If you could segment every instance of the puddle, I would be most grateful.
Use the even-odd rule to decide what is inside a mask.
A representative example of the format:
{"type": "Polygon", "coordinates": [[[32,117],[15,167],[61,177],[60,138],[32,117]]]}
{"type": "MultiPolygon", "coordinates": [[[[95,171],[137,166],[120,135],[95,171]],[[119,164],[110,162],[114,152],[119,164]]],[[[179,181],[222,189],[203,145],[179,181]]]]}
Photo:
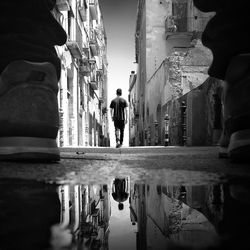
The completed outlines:
{"type": "Polygon", "coordinates": [[[250,204],[250,187],[247,181],[230,180],[229,182],[200,185],[169,185],[134,181],[128,176],[111,179],[106,183],[96,184],[79,183],[75,184],[49,184],[42,182],[11,179],[0,180],[0,249],[4,250],[11,249],[25,250],[32,249],[52,250],[99,249],[130,249],[225,249],[233,249],[237,247],[241,249],[248,240],[250,220],[249,212],[250,204]]]}

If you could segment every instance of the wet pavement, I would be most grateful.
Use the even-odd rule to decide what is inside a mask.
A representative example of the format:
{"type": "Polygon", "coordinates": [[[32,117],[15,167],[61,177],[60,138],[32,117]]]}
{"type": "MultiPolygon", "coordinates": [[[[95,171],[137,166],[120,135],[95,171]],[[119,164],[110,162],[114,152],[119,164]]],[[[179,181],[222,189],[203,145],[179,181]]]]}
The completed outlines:
{"type": "Polygon", "coordinates": [[[155,148],[137,148],[107,149],[68,148],[62,149],[62,162],[53,164],[21,162],[23,163],[0,162],[0,249],[40,249],[44,250],[83,249],[212,249],[248,249],[248,241],[250,229],[250,165],[232,163],[227,159],[218,159],[216,148],[153,147],[155,148]]]}

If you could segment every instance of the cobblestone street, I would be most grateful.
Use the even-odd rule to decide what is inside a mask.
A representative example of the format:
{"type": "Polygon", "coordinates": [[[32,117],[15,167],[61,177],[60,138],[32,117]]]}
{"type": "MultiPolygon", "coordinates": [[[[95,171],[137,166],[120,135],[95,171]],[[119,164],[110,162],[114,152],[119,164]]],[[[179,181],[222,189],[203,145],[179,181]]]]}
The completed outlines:
{"type": "Polygon", "coordinates": [[[52,181],[95,182],[101,183],[106,181],[113,177],[121,175],[127,175],[136,180],[144,180],[148,178],[156,182],[160,181],[175,184],[186,182],[190,184],[202,183],[208,181],[218,181],[218,178],[241,177],[250,177],[250,173],[248,164],[241,164],[231,163],[229,159],[219,159],[217,153],[217,148],[213,147],[133,147],[117,149],[113,148],[61,148],[61,162],[49,164],[43,163],[21,163],[1,162],[0,175],[3,178],[22,178],[36,180],[52,181]]]}

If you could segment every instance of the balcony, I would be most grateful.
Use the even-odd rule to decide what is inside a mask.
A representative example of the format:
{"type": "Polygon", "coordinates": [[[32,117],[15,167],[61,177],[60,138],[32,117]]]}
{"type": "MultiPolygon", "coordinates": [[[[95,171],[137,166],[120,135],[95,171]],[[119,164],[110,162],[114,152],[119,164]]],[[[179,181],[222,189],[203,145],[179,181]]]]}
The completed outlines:
{"type": "Polygon", "coordinates": [[[93,90],[98,90],[98,84],[96,74],[96,72],[94,71],[91,72],[90,81],[90,86],[92,89],[93,90]]]}
{"type": "Polygon", "coordinates": [[[93,66],[91,67],[95,67],[96,62],[95,58],[89,58],[88,62],[89,60],[89,63],[93,66]]]}
{"type": "Polygon", "coordinates": [[[79,45],[76,41],[68,40],[66,44],[73,57],[78,58],[76,59],[81,59],[81,51],[79,45]]]}
{"type": "Polygon", "coordinates": [[[83,43],[83,48],[82,49],[84,59],[85,58],[89,58],[89,46],[87,42],[85,43],[83,43]]]}
{"type": "Polygon", "coordinates": [[[103,61],[101,56],[99,56],[96,63],[97,65],[97,70],[101,72],[102,72],[103,68],[103,61]]]}
{"type": "Polygon", "coordinates": [[[97,15],[98,17],[97,12],[97,5],[96,0],[90,0],[89,3],[90,15],[91,13],[92,20],[97,20],[97,15]]]}
{"type": "Polygon", "coordinates": [[[90,84],[91,88],[94,90],[98,90],[98,84],[96,80],[97,79],[91,79],[90,84]]]}
{"type": "Polygon", "coordinates": [[[69,5],[68,0],[56,0],[56,5],[59,11],[68,11],[70,10],[70,6],[69,5]]]}
{"type": "Polygon", "coordinates": [[[199,16],[191,17],[184,17],[172,16],[168,16],[165,20],[165,25],[166,39],[181,38],[191,39],[193,35],[193,33],[202,33],[206,25],[210,18],[211,17],[197,17],[199,16]]]}
{"type": "Polygon", "coordinates": [[[108,111],[107,107],[103,107],[102,109],[102,113],[103,115],[107,114],[108,111]]]}
{"type": "Polygon", "coordinates": [[[66,44],[73,57],[78,58],[76,59],[81,59],[82,57],[83,50],[82,46],[83,44],[82,37],[82,33],[80,28],[78,24],[76,22],[76,29],[75,36],[72,35],[74,34],[69,35],[69,38],[66,44]]]}
{"type": "Polygon", "coordinates": [[[170,16],[165,19],[165,25],[166,39],[170,39],[187,38],[188,40],[189,36],[191,40],[192,33],[190,32],[188,32],[187,22],[187,18],[178,18],[174,16],[170,16]]]}
{"type": "Polygon", "coordinates": [[[90,33],[90,37],[89,46],[91,50],[93,56],[97,56],[98,54],[98,45],[96,36],[96,32],[92,29],[90,33]]]}
{"type": "Polygon", "coordinates": [[[90,65],[88,61],[89,60],[82,60],[80,61],[79,70],[80,74],[84,75],[85,76],[89,76],[91,71],[90,65]]]}
{"type": "Polygon", "coordinates": [[[81,19],[83,22],[87,21],[87,14],[85,6],[83,5],[84,6],[79,6],[78,9],[81,19]]]}

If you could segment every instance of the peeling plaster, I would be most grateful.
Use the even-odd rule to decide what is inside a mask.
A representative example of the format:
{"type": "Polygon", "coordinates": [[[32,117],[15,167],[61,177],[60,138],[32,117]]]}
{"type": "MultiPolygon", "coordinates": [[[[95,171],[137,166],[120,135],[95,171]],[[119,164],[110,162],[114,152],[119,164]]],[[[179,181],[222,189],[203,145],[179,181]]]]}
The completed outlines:
{"type": "Polygon", "coordinates": [[[167,66],[169,69],[169,75],[168,82],[173,92],[172,95],[174,99],[180,97],[193,89],[197,87],[201,84],[206,80],[208,76],[207,72],[208,66],[211,62],[212,59],[210,51],[202,45],[200,41],[196,41],[197,47],[192,48],[185,51],[174,51],[167,59],[167,66]]]}

